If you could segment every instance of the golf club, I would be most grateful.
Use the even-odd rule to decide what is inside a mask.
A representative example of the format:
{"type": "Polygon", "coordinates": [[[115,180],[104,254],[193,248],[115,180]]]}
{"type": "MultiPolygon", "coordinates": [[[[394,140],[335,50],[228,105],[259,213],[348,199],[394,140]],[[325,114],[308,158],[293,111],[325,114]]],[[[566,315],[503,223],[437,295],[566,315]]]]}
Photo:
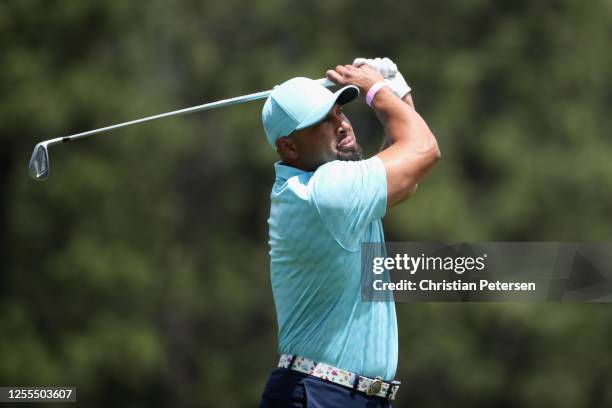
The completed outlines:
{"type": "MultiPolygon", "coordinates": [[[[187,114],[251,101],[266,98],[272,90],[268,90],[222,100],[192,107],[147,117],[126,122],[71,135],[43,141],[36,145],[29,163],[29,175],[36,180],[42,181],[49,177],[49,159],[48,148],[56,144],[67,142],[116,129],[172,116],[187,114]]],[[[316,81],[327,88],[336,85],[324,77],[316,81]]]]}

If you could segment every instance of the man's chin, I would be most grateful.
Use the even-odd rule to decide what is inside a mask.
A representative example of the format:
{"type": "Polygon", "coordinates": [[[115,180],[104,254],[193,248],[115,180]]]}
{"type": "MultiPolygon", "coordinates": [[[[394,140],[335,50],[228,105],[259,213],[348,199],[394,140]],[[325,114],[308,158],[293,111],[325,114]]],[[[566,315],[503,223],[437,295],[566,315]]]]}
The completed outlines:
{"type": "Polygon", "coordinates": [[[349,150],[337,150],[337,159],[343,161],[358,161],[363,159],[363,151],[360,145],[355,144],[355,146],[349,150]]]}

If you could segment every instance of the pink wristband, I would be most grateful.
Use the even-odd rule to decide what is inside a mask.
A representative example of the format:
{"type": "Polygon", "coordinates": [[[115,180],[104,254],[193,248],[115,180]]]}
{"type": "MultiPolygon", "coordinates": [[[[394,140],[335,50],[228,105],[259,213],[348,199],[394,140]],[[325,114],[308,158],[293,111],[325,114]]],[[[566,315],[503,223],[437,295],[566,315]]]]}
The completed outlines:
{"type": "Polygon", "coordinates": [[[368,91],[366,95],[366,101],[367,105],[371,107],[372,100],[373,100],[377,92],[384,86],[386,86],[385,80],[381,80],[373,85],[368,91]]]}

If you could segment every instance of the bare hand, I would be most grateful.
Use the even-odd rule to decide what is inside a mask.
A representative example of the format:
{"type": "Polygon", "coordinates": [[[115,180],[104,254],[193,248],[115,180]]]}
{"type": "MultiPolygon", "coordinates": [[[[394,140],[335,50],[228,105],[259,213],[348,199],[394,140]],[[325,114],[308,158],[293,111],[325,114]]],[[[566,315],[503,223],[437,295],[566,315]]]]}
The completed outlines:
{"type": "Polygon", "coordinates": [[[352,65],[339,65],[333,70],[328,70],[326,73],[327,78],[337,84],[342,86],[347,85],[353,85],[358,87],[364,96],[370,88],[377,82],[384,80],[384,77],[377,71],[366,65],[356,67],[352,65]]]}

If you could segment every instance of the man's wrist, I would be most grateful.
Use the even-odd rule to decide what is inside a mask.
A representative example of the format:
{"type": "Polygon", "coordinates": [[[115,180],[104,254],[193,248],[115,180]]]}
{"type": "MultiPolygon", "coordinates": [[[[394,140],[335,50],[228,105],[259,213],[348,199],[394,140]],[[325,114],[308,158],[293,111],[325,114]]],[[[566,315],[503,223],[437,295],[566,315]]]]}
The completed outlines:
{"type": "Polygon", "coordinates": [[[372,106],[372,102],[377,93],[384,87],[388,87],[388,85],[385,80],[381,80],[372,85],[368,91],[367,92],[366,97],[366,101],[367,105],[371,107],[372,106]]]}
{"type": "Polygon", "coordinates": [[[379,89],[374,98],[372,99],[370,107],[373,109],[378,110],[377,108],[386,108],[389,102],[395,99],[399,100],[388,86],[386,86],[379,89]]]}

